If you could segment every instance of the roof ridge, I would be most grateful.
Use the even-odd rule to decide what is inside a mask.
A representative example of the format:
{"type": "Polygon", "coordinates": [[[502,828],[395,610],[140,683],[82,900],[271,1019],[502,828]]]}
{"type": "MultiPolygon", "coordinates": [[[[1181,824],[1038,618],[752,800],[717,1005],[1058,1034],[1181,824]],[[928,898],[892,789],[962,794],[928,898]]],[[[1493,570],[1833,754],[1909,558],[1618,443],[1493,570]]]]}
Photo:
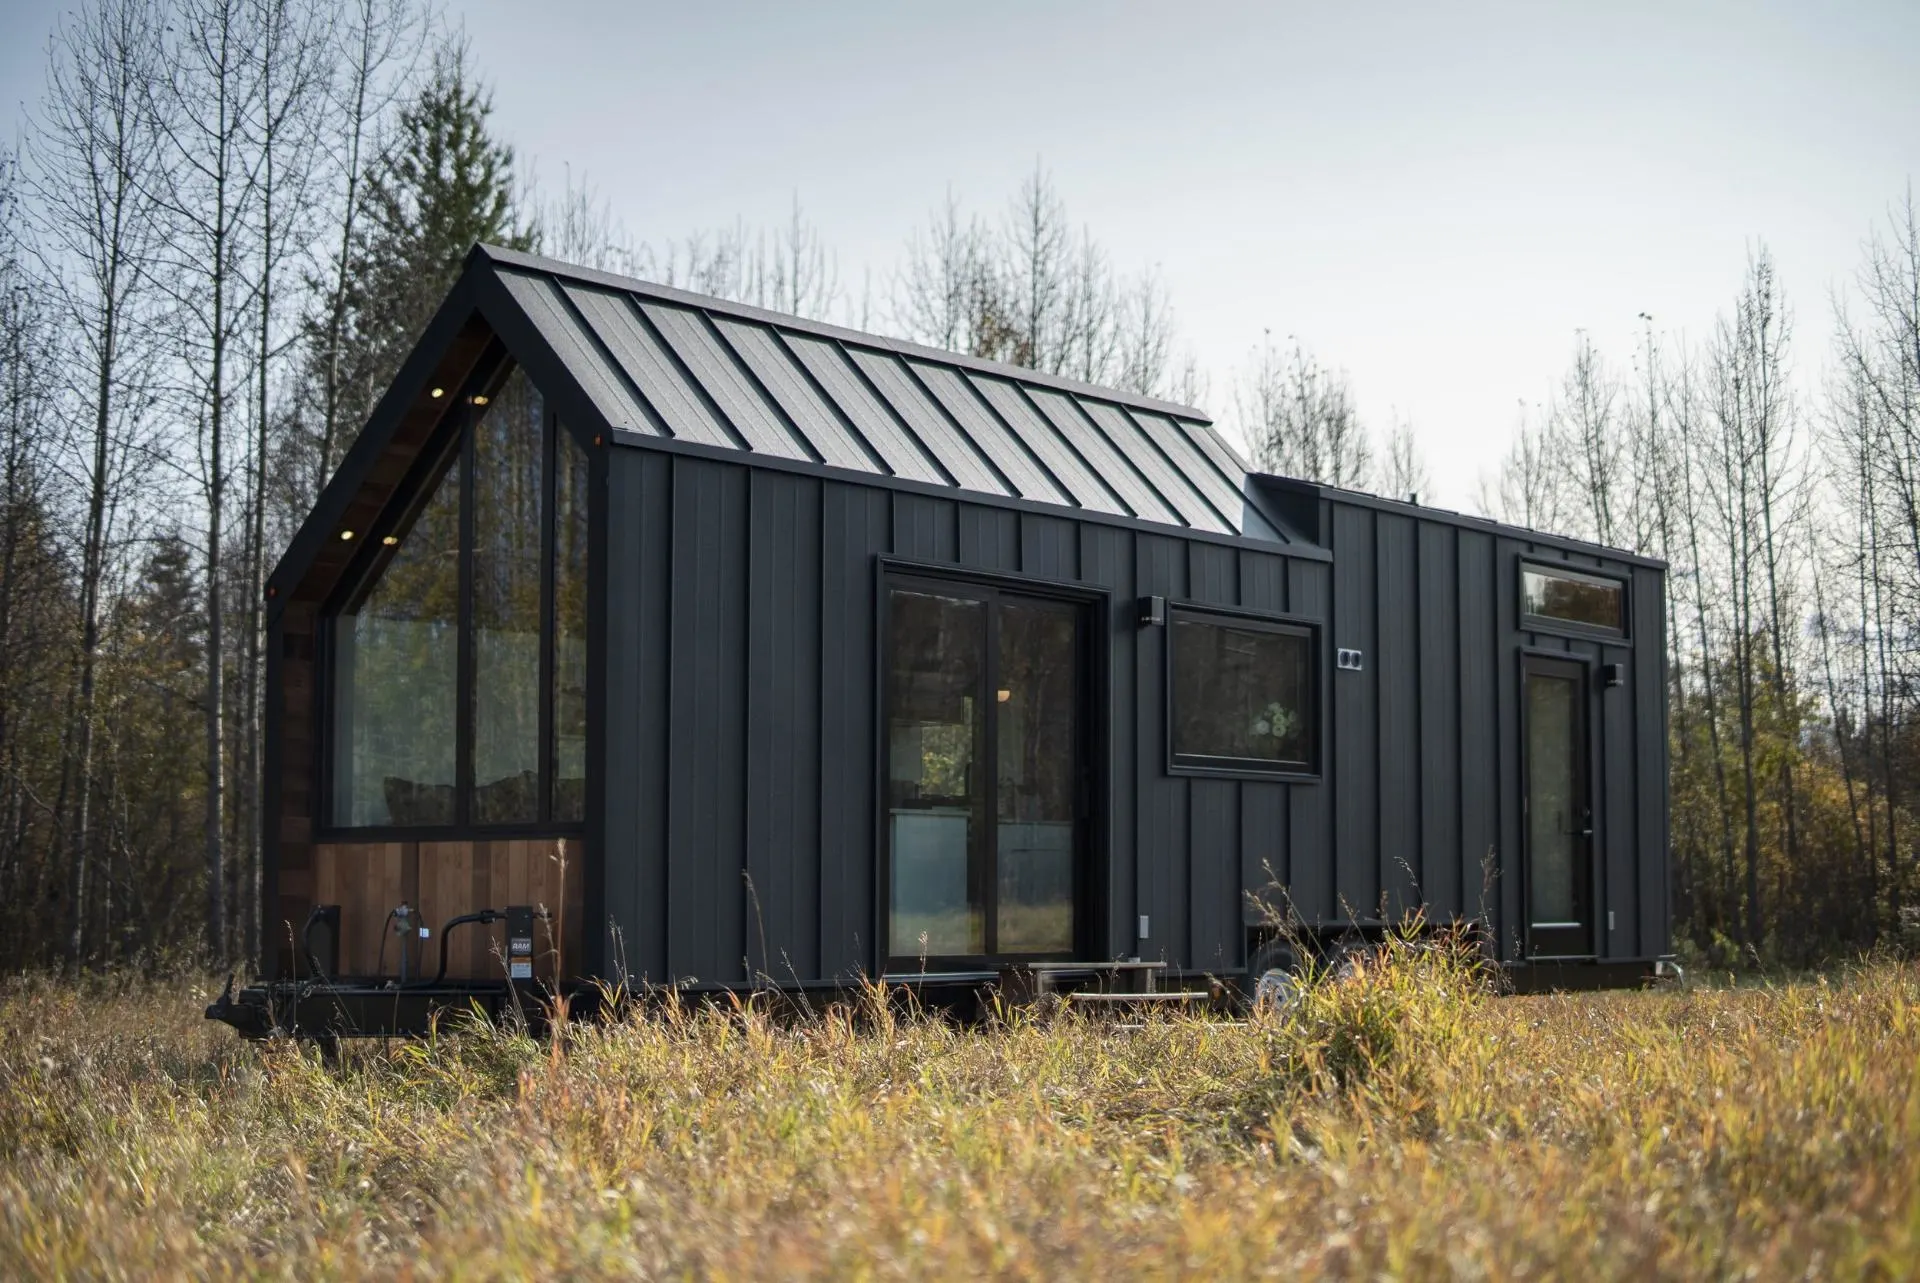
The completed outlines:
{"type": "Polygon", "coordinates": [[[904,356],[925,359],[1023,383],[1046,387],[1127,407],[1149,410],[1214,429],[1214,419],[1205,409],[1062,376],[780,312],[485,242],[475,244],[468,257],[469,263],[479,257],[497,265],[535,271],[769,325],[904,356]]]}

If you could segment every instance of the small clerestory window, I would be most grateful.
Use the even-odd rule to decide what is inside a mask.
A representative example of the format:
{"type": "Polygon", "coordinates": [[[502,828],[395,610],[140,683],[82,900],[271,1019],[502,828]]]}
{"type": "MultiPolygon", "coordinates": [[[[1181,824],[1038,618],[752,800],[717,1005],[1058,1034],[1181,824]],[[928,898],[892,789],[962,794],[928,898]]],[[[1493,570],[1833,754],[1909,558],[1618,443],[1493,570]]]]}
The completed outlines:
{"type": "Polygon", "coordinates": [[[1564,567],[1522,562],[1521,567],[1521,609],[1524,625],[1543,625],[1549,629],[1582,631],[1624,636],[1627,630],[1625,587],[1621,580],[1564,567]]]}
{"type": "Polygon", "coordinates": [[[1307,625],[1176,608],[1169,613],[1169,693],[1170,765],[1177,769],[1237,774],[1301,775],[1318,773],[1319,716],[1316,672],[1317,630],[1307,625]]]}

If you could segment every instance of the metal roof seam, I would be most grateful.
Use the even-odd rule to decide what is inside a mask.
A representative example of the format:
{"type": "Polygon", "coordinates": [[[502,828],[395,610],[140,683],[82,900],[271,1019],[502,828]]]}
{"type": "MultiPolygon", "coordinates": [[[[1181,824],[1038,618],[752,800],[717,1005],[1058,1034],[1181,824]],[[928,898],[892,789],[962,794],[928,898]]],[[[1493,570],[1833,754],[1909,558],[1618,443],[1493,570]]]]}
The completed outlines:
{"type": "MultiPolygon", "coordinates": [[[[1233,514],[1223,511],[1192,475],[1189,467],[1174,459],[1156,435],[1139,416],[1123,406],[1113,406],[1114,411],[1128,421],[1160,458],[1164,459],[1174,475],[1185,485],[1207,510],[1220,517],[1228,529],[1238,529],[1241,523],[1233,514]]],[[[1202,452],[1197,450],[1205,467],[1213,467],[1202,452]]]]}
{"type": "Polygon", "coordinates": [[[978,441],[975,436],[950,410],[925,382],[911,360],[896,354],[889,353],[887,358],[896,362],[904,375],[962,440],[969,444],[980,459],[1005,488],[1009,495],[1023,497],[1021,488],[994,458],[993,453],[978,441]]]}
{"type": "MultiPolygon", "coordinates": [[[[972,462],[1003,491],[1010,495],[1018,493],[1018,488],[992,458],[925,388],[908,367],[906,359],[894,353],[865,349],[848,351],[850,360],[865,378],[868,385],[915,435],[925,452],[936,457],[940,454],[932,442],[908,420],[908,409],[889,387],[876,378],[865,360],[877,363],[906,384],[904,392],[911,393],[927,404],[935,421],[946,425],[955,445],[972,457],[972,462]]],[[[959,482],[966,490],[975,488],[959,482]]]]}
{"type": "MultiPolygon", "coordinates": [[[[1053,502],[1066,507],[1080,507],[1071,489],[1060,475],[1033,447],[1032,443],[1010,425],[986,399],[962,369],[918,360],[909,359],[904,362],[919,383],[956,423],[960,418],[943,394],[929,382],[927,370],[937,370],[957,389],[953,394],[975,409],[982,417],[982,422],[995,430],[1030,462],[1037,474],[1055,492],[1053,497],[1039,496],[1040,501],[1053,502]]],[[[977,438],[977,432],[969,428],[969,435],[977,438]]]]}
{"type": "Polygon", "coordinates": [[[691,393],[719,426],[731,436],[736,446],[745,453],[756,453],[746,432],[727,414],[707,388],[705,381],[696,375],[666,335],[630,293],[624,300],[631,313],[655,342],[661,353],[683,380],[691,393]]]}
{"type": "Polygon", "coordinates": [[[701,309],[695,313],[708,332],[723,355],[730,360],[740,376],[763,400],[773,415],[785,424],[791,437],[818,462],[826,462],[826,456],[801,428],[750,366],[721,328],[715,323],[710,313],[701,309]]]}
{"type": "MultiPolygon", "coordinates": [[[[1128,499],[1112,479],[1106,477],[1087,453],[1053,418],[1036,399],[1031,389],[1018,382],[1012,382],[1013,393],[1029,408],[1042,424],[1049,428],[1074,456],[1116,501],[1122,505],[1128,515],[1144,520],[1154,521],[1159,519],[1149,513],[1143,513],[1136,502],[1128,499]]],[[[1149,495],[1153,495],[1153,487],[1140,478],[1136,471],[1135,475],[1149,495]]],[[[1185,525],[1183,518],[1180,524],[1185,525]]]]}
{"type": "Polygon", "coordinates": [[[1124,408],[1108,405],[1091,408],[1075,399],[1074,406],[1077,413],[1095,428],[1127,463],[1181,519],[1183,525],[1199,529],[1202,523],[1189,516],[1182,498],[1196,505],[1195,512],[1209,514],[1222,519],[1225,528],[1234,529],[1237,523],[1226,520],[1195,486],[1184,468],[1171,459],[1141,424],[1126,413],[1124,408]],[[1166,468],[1166,476],[1159,482],[1148,476],[1146,467],[1136,462],[1134,456],[1122,443],[1102,415],[1093,411],[1101,407],[1119,415],[1122,424],[1143,441],[1151,459],[1159,460],[1166,468]],[[1169,486],[1185,491],[1184,496],[1172,493],[1169,486]]]}
{"type": "Polygon", "coordinates": [[[907,443],[951,485],[961,489],[971,489],[962,484],[953,471],[927,444],[886,397],[852,355],[846,343],[837,338],[825,340],[840,356],[846,367],[903,435],[907,443]]]}
{"type": "MultiPolygon", "coordinates": [[[[636,407],[651,420],[650,425],[657,434],[668,439],[677,439],[677,435],[666,418],[647,396],[623,360],[618,357],[579,307],[567,290],[557,288],[552,291],[570,320],[579,339],[598,352],[607,368],[615,373],[627,389],[636,407]]],[[[612,424],[616,428],[624,425],[612,424]]]]}
{"type": "Polygon", "coordinates": [[[812,389],[818,398],[839,420],[851,439],[863,448],[874,465],[874,471],[882,475],[893,476],[900,475],[875,444],[838,402],[789,342],[778,324],[766,323],[764,328],[773,342],[786,357],[799,377],[812,389]]]}

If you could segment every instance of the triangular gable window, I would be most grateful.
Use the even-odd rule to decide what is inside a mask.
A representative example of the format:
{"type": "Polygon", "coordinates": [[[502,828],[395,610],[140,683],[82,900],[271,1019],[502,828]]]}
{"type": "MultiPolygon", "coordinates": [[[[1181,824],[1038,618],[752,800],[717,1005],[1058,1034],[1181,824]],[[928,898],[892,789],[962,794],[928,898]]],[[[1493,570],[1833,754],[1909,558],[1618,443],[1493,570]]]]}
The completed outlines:
{"type": "Polygon", "coordinates": [[[577,824],[584,819],[587,458],[518,369],[455,405],[442,452],[417,485],[418,503],[400,509],[370,540],[356,589],[335,612],[330,626],[329,818],[336,829],[513,828],[577,824]]]}

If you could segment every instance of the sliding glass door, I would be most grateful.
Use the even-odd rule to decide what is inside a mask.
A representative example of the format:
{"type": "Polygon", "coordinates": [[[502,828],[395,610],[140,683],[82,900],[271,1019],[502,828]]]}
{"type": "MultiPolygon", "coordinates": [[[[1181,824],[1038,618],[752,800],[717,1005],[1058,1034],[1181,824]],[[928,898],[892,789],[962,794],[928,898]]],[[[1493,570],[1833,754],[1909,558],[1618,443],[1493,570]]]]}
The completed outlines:
{"type": "Polygon", "coordinates": [[[893,579],[888,588],[886,705],[888,949],[890,969],[1000,958],[1070,957],[1077,950],[1084,884],[1086,785],[1085,607],[1077,604],[984,587],[930,580],[893,579]]]}

